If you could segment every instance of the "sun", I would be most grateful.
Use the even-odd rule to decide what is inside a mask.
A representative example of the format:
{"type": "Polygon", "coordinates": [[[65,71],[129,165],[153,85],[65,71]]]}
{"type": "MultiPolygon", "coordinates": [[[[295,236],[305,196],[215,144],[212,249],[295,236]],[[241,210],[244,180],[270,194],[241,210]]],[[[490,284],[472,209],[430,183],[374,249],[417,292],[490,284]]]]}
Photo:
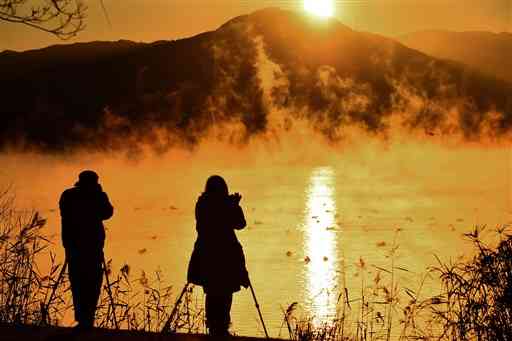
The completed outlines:
{"type": "Polygon", "coordinates": [[[304,0],[304,9],[308,12],[315,15],[322,17],[330,17],[334,15],[334,7],[333,0],[304,0]]]}

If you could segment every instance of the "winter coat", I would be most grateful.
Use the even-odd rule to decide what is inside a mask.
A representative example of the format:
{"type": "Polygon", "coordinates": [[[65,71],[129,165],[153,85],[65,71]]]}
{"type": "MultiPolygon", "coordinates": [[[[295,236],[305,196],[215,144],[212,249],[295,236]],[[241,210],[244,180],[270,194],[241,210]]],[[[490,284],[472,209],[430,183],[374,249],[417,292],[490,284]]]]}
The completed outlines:
{"type": "Polygon", "coordinates": [[[113,214],[113,207],[109,201],[107,194],[103,192],[101,186],[97,184],[84,186],[77,183],[74,187],[66,190],[62,194],[59,203],[62,225],[62,241],[65,248],[71,250],[102,250],[104,245],[105,235],[103,220],[109,219],[113,214]]]}
{"type": "Polygon", "coordinates": [[[246,223],[242,209],[239,204],[227,196],[221,197],[203,193],[198,200],[195,210],[196,222],[196,228],[198,235],[188,267],[188,282],[204,287],[205,292],[232,293],[240,290],[240,286],[249,287],[249,279],[245,264],[245,259],[242,247],[237,238],[234,229],[239,230],[245,227],[246,223]]]}

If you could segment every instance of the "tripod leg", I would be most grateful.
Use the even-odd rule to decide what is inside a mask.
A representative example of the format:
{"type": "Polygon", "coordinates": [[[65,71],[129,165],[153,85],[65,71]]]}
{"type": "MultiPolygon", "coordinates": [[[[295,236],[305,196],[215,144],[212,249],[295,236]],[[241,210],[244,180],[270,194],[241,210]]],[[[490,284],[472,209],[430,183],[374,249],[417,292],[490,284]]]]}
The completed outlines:
{"type": "Polygon", "coordinates": [[[178,308],[185,293],[188,288],[190,283],[186,283],[174,306],[170,316],[162,329],[162,332],[167,332],[170,327],[178,308]]]}
{"type": "Polygon", "coordinates": [[[255,302],[255,305],[259,315],[265,334],[266,338],[269,339],[269,336],[264,322],[260,308],[260,307],[256,298],[256,296],[251,282],[249,280],[249,286],[251,290],[252,295],[255,302]]]}
{"type": "Polygon", "coordinates": [[[115,311],[115,304],[111,290],[109,277],[108,274],[108,269],[105,261],[105,257],[103,255],[103,265],[105,277],[107,284],[106,289],[107,287],[107,292],[109,296],[112,307],[112,311],[114,323],[116,329],[119,329],[115,311]]]}

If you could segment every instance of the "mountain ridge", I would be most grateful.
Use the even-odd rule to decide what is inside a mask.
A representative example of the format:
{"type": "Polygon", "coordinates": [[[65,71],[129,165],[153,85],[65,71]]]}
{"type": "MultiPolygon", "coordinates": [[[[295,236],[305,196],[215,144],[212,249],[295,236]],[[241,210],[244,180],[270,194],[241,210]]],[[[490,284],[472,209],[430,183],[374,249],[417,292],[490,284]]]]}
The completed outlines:
{"type": "MultiPolygon", "coordinates": [[[[391,117],[400,117],[403,129],[447,135],[457,134],[466,139],[475,140],[488,135],[494,138],[509,136],[512,125],[512,105],[507,95],[512,91],[512,84],[485,75],[460,63],[437,59],[407,47],[392,39],[375,34],[355,31],[335,20],[321,21],[306,15],[270,8],[234,18],[217,29],[184,39],[141,44],[124,41],[117,50],[106,42],[100,55],[43,63],[39,60],[27,64],[35,67],[25,69],[22,62],[11,61],[10,72],[0,74],[0,79],[5,85],[0,113],[9,123],[0,128],[0,147],[20,146],[53,152],[72,151],[78,148],[115,150],[138,147],[141,143],[150,143],[156,150],[166,150],[177,144],[194,145],[199,143],[213,125],[235,123],[243,128],[239,143],[246,143],[252,136],[263,134],[275,124],[270,117],[274,111],[287,112],[280,125],[290,128],[296,120],[307,120],[313,129],[332,141],[342,140],[350,127],[359,127],[376,136],[391,134],[391,117]]],[[[0,56],[0,66],[5,65],[5,56],[0,56]]]]}
{"type": "Polygon", "coordinates": [[[507,32],[465,31],[429,30],[424,30],[401,36],[397,39],[405,45],[434,57],[453,60],[463,63],[495,77],[503,79],[510,82],[512,81],[512,33],[507,32]]]}

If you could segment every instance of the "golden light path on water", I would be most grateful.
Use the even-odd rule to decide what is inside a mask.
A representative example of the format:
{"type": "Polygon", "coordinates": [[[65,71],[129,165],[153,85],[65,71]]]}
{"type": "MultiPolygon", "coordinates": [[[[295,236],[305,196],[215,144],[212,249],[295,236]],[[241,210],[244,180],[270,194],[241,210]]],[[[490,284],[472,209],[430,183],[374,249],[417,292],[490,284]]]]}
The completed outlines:
{"type": "Polygon", "coordinates": [[[309,185],[306,190],[306,204],[304,222],[304,250],[307,258],[306,277],[307,284],[305,290],[305,297],[308,307],[314,318],[314,323],[320,323],[330,317],[334,316],[336,312],[336,301],[338,294],[332,290],[337,290],[338,276],[337,268],[338,260],[338,249],[336,232],[337,218],[335,195],[335,170],[331,167],[318,167],[313,170],[309,180],[309,185]]]}

